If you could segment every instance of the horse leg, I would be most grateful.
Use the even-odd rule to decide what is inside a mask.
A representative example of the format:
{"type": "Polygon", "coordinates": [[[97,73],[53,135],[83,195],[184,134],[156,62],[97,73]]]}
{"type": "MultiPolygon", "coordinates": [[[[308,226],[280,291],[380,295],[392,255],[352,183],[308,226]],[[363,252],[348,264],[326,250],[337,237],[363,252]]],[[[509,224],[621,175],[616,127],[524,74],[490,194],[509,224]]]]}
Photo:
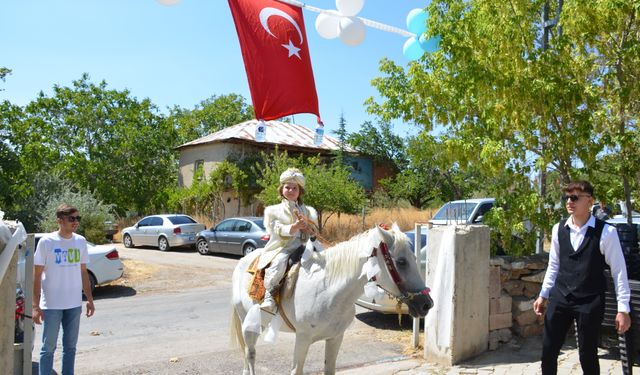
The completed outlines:
{"type": "Polygon", "coordinates": [[[292,367],[291,375],[303,375],[303,369],[306,358],[311,341],[307,336],[303,337],[299,335],[296,335],[294,354],[293,369],[292,367]]]}
{"type": "Polygon", "coordinates": [[[343,340],[343,334],[338,336],[330,339],[325,340],[325,364],[324,375],[335,375],[337,357],[341,344],[343,340]]]}
{"type": "Polygon", "coordinates": [[[244,364],[243,375],[255,375],[256,344],[259,336],[259,334],[252,332],[243,332],[243,336],[245,343],[245,359],[244,364]]]}

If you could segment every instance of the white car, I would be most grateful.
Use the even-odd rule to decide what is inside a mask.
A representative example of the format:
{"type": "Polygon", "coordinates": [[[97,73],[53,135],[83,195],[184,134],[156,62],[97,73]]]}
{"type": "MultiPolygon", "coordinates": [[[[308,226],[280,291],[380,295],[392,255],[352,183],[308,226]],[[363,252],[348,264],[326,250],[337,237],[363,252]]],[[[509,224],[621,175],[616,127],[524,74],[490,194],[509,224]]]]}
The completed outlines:
{"type": "Polygon", "coordinates": [[[162,251],[168,251],[171,247],[186,246],[195,246],[198,232],[205,230],[205,226],[196,222],[194,219],[187,215],[181,214],[164,214],[144,217],[133,226],[122,229],[122,240],[125,247],[130,248],[136,246],[153,246],[157,247],[162,251]]]}
{"type": "Polygon", "coordinates": [[[88,242],[88,252],[90,261],[87,266],[92,292],[95,288],[95,286],[111,282],[117,280],[123,276],[124,270],[124,266],[119,257],[119,254],[114,244],[96,245],[88,242]]]}
{"type": "MultiPolygon", "coordinates": [[[[118,252],[114,244],[98,245],[88,242],[89,263],[87,264],[87,268],[91,285],[92,292],[97,285],[104,284],[118,279],[123,276],[124,268],[122,261],[120,260],[118,252]]],[[[34,235],[36,249],[38,241],[45,233],[37,233],[34,235]]]]}

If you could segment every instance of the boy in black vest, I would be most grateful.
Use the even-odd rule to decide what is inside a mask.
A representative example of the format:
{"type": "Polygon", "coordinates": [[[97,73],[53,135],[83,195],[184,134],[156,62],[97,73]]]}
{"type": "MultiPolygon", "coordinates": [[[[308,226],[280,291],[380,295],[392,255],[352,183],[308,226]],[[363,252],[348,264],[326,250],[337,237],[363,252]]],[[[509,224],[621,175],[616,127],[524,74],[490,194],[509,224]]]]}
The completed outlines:
{"type": "Polygon", "coordinates": [[[618,333],[625,333],[630,328],[629,305],[630,294],[625,262],[616,229],[591,215],[594,190],[592,185],[586,181],[573,181],[565,187],[562,199],[570,216],[553,227],[551,248],[549,254],[549,262],[540,294],[533,306],[536,314],[541,315],[545,312],[542,358],[542,371],[544,375],[557,373],[557,359],[568,330],[574,319],[577,323],[579,354],[581,366],[584,374],[600,374],[597,352],[597,346],[604,313],[604,296],[606,281],[603,272],[606,265],[610,266],[618,302],[618,311],[615,322],[618,333]]]}

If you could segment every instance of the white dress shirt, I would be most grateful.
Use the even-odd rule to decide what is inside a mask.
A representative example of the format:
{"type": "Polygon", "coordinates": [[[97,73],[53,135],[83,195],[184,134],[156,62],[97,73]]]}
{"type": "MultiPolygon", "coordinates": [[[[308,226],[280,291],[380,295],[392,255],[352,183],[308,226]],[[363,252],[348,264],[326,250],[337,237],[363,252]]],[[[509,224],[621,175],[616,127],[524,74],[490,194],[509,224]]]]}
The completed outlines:
{"type": "MultiPolygon", "coordinates": [[[[616,228],[605,223],[600,240],[600,251],[604,255],[606,263],[610,266],[613,283],[615,287],[617,298],[617,308],[618,312],[629,312],[630,291],[628,281],[625,261],[619,240],[616,228]]],[[[541,297],[548,299],[551,290],[554,285],[559,269],[559,249],[558,232],[559,222],[552,228],[552,240],[549,255],[549,260],[547,269],[540,293],[541,297]]],[[[579,227],[574,224],[572,215],[567,221],[565,225],[569,228],[570,236],[570,240],[574,251],[578,249],[583,241],[588,227],[595,227],[595,219],[592,215],[584,226],[579,227]]]]}

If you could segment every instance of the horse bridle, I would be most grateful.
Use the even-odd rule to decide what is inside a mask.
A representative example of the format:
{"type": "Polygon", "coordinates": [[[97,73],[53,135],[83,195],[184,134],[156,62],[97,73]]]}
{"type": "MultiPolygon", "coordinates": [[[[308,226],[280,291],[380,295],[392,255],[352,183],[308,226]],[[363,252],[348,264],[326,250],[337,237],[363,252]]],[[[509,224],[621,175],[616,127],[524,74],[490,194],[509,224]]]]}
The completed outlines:
{"type": "Polygon", "coordinates": [[[391,296],[405,303],[410,302],[416,295],[427,295],[430,293],[430,289],[426,287],[419,292],[409,292],[405,289],[404,285],[391,256],[387,245],[385,242],[381,242],[378,248],[374,247],[370,257],[377,257],[377,251],[379,249],[384,261],[385,267],[401,295],[402,296],[396,296],[378,283],[375,274],[372,278],[378,287],[391,296]]]}

